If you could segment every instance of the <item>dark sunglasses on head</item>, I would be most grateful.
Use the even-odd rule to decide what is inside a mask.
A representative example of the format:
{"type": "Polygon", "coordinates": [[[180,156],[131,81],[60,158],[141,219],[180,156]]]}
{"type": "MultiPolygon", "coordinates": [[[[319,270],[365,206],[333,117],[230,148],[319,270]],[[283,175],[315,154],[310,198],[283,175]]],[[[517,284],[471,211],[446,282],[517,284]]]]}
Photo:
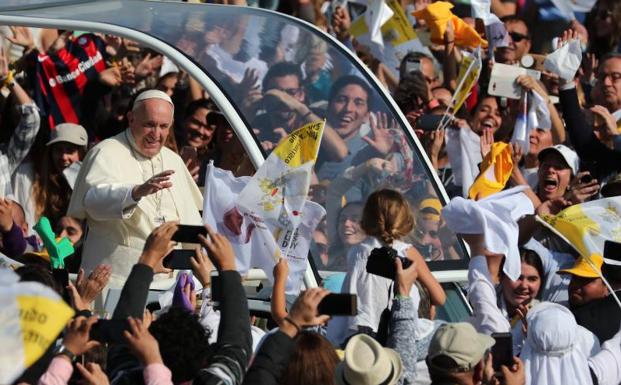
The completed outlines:
{"type": "Polygon", "coordinates": [[[509,35],[514,42],[518,43],[523,40],[525,39],[529,39],[530,38],[526,35],[516,32],[508,32],[509,35]]]}

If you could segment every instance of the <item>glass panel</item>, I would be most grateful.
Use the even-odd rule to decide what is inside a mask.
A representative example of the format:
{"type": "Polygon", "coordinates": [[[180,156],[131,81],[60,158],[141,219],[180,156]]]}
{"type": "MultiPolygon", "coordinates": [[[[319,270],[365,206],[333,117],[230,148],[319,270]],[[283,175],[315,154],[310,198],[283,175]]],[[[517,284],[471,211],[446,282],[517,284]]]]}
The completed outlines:
{"type": "Polygon", "coordinates": [[[312,199],[326,206],[328,215],[315,234],[312,252],[318,270],[342,271],[346,269],[346,252],[365,237],[357,223],[366,197],[377,188],[385,187],[400,190],[410,200],[417,228],[403,240],[413,243],[430,262],[432,269],[466,268],[462,245],[440,220],[439,213],[442,203],[435,183],[430,177],[430,171],[396,113],[357,64],[353,62],[348,52],[314,29],[285,16],[256,9],[208,5],[149,2],[146,11],[143,3],[123,3],[112,1],[99,6],[90,3],[71,7],[56,7],[37,11],[33,16],[65,18],[70,15],[76,19],[116,24],[145,32],[174,46],[201,65],[231,100],[266,152],[270,151],[284,135],[306,122],[319,118],[326,119],[328,127],[323,139],[311,194],[312,199]]]}

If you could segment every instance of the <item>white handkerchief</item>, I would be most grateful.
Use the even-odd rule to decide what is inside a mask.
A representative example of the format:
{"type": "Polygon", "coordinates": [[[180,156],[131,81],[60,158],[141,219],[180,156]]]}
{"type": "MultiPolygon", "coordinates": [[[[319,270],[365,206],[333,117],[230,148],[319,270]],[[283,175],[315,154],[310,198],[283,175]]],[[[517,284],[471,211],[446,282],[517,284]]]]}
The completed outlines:
{"type": "Polygon", "coordinates": [[[574,79],[575,75],[581,64],[582,57],[581,42],[577,39],[573,39],[567,44],[548,55],[545,60],[544,64],[545,70],[558,74],[562,79],[570,81],[574,79]]]}

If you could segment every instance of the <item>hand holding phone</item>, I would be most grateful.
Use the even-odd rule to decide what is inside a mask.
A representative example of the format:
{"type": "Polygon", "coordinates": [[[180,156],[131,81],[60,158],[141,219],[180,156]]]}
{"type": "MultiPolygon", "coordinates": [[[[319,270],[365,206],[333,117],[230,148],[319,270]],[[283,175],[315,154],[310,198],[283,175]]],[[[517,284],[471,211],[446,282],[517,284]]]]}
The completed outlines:
{"type": "Polygon", "coordinates": [[[188,270],[192,269],[191,258],[195,256],[195,250],[181,249],[175,249],[166,256],[163,261],[163,267],[175,270],[188,270]]]}
{"type": "Polygon", "coordinates": [[[90,339],[104,343],[119,344],[124,344],[125,342],[123,332],[130,329],[129,323],[127,319],[112,319],[108,320],[104,319],[100,319],[95,323],[93,324],[90,330],[90,339]]]}
{"type": "Polygon", "coordinates": [[[176,242],[187,243],[199,243],[198,235],[207,236],[207,231],[204,226],[194,225],[178,225],[178,229],[173,235],[172,240],[176,242]]]}
{"type": "Polygon", "coordinates": [[[357,294],[341,293],[330,293],[322,299],[318,306],[318,314],[334,316],[353,316],[357,315],[357,294]]]}
{"type": "Polygon", "coordinates": [[[495,343],[491,350],[494,371],[496,377],[502,377],[503,375],[501,369],[503,365],[510,368],[513,364],[513,355],[512,334],[507,332],[508,333],[492,333],[491,337],[495,339],[495,343]]]}

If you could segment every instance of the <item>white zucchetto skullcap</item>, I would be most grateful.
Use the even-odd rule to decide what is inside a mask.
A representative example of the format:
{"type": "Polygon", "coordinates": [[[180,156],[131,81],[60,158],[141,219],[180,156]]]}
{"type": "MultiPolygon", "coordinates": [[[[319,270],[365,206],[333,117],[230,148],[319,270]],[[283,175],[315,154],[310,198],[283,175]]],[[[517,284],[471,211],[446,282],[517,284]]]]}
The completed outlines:
{"type": "Polygon", "coordinates": [[[169,103],[174,107],[173,103],[171,99],[167,94],[162,91],[158,90],[146,90],[138,95],[134,102],[134,109],[138,104],[138,103],[148,99],[160,99],[165,101],[169,103]]]}

